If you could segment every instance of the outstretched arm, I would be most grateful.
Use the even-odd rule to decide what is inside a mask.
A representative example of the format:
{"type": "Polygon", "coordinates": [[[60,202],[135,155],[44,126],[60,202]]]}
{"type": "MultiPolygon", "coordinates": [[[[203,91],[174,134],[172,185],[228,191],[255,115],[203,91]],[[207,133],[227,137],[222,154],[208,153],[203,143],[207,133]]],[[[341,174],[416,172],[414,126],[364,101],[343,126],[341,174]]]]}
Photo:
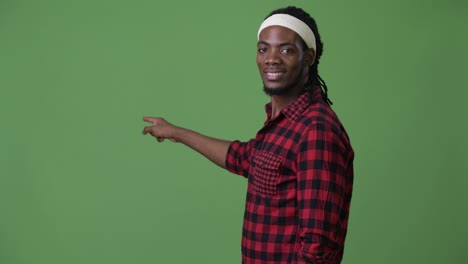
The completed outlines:
{"type": "Polygon", "coordinates": [[[163,142],[166,138],[174,142],[179,142],[193,149],[201,154],[217,165],[225,169],[227,168],[225,164],[227,152],[231,141],[222,140],[206,136],[191,130],[173,125],[162,118],[156,117],[144,117],[143,120],[152,124],[144,128],[142,133],[145,135],[149,134],[156,138],[158,142],[163,142]]]}

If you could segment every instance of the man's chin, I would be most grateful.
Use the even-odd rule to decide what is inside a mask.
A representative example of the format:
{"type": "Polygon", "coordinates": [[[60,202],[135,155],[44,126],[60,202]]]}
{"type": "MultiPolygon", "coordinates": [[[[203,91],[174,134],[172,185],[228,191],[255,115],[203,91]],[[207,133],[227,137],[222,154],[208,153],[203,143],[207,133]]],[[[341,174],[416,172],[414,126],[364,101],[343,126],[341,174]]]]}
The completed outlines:
{"type": "Polygon", "coordinates": [[[290,87],[275,87],[277,88],[267,87],[265,84],[263,87],[263,91],[269,96],[278,96],[285,95],[291,90],[290,87]]]}

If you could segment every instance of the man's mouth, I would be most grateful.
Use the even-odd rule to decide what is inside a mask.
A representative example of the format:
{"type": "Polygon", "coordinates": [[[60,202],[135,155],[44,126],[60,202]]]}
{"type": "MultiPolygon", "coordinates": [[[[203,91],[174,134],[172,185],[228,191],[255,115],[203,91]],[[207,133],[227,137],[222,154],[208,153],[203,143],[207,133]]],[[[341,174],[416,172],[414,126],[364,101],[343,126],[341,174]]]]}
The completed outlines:
{"type": "Polygon", "coordinates": [[[266,71],[265,74],[266,79],[269,81],[276,81],[282,78],[282,76],[286,73],[283,71],[266,71]]]}

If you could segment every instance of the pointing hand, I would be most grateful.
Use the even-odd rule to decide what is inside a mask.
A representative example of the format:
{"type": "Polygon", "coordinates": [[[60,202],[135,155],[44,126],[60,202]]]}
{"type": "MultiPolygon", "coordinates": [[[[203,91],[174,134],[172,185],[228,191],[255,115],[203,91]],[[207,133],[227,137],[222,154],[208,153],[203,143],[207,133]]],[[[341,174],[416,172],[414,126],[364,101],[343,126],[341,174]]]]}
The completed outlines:
{"type": "Polygon", "coordinates": [[[164,119],[159,117],[144,117],[143,120],[152,124],[152,125],[144,127],[143,132],[142,130],[143,135],[150,134],[157,139],[158,142],[163,142],[166,138],[169,139],[174,142],[177,142],[174,137],[175,132],[177,128],[177,127],[171,124],[164,119]]]}

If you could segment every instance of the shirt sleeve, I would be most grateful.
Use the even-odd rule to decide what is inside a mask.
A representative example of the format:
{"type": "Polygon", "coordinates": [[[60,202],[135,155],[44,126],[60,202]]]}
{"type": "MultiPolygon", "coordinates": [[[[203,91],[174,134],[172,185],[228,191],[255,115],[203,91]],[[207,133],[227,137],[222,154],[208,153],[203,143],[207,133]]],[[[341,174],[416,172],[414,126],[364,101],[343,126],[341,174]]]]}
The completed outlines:
{"type": "Polygon", "coordinates": [[[342,255],[349,211],[350,189],[348,185],[352,185],[352,174],[348,173],[349,156],[346,144],[336,131],[322,124],[317,124],[307,132],[300,144],[298,156],[298,192],[297,196],[299,209],[299,224],[300,248],[298,254],[298,263],[329,264],[340,263],[342,255]],[[351,179],[347,176],[351,174],[351,179]]]}
{"type": "Polygon", "coordinates": [[[227,154],[225,163],[227,170],[233,173],[246,177],[248,176],[250,165],[251,153],[254,143],[254,139],[247,142],[233,141],[229,146],[227,154]]]}

